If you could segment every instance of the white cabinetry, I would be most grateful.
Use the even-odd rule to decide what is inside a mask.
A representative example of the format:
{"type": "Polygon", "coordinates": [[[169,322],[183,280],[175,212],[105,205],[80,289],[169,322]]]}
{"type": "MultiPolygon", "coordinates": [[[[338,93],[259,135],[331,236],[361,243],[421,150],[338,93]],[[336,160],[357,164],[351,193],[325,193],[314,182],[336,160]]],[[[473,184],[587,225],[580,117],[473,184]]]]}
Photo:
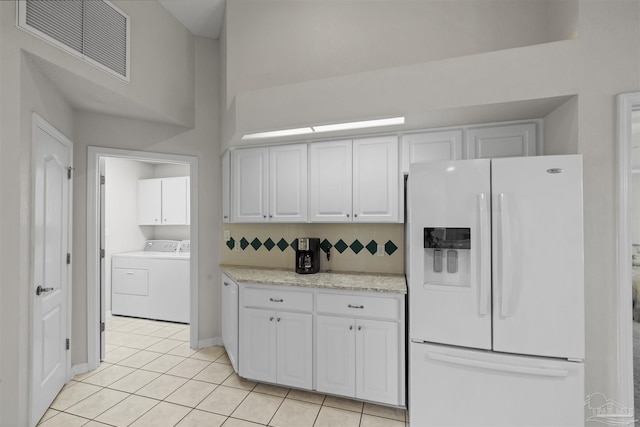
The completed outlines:
{"type": "Polygon", "coordinates": [[[244,149],[232,151],[231,192],[231,215],[233,222],[305,222],[307,218],[307,144],[296,144],[271,147],[244,149]]]}
{"type": "Polygon", "coordinates": [[[405,400],[404,393],[404,328],[403,323],[404,301],[393,296],[385,297],[355,294],[319,292],[317,296],[316,347],[316,387],[317,391],[353,397],[394,405],[403,405],[405,400]]]}
{"type": "Polygon", "coordinates": [[[313,336],[312,293],[284,290],[274,287],[247,288],[243,287],[241,293],[240,359],[239,374],[249,379],[308,389],[312,389],[313,359],[313,336]]]}
{"type": "Polygon", "coordinates": [[[397,222],[399,217],[398,180],[398,148],[396,136],[370,138],[314,143],[310,144],[310,181],[309,185],[310,205],[310,213],[309,218],[311,222],[397,222]]]}
{"type": "Polygon", "coordinates": [[[459,129],[451,130],[439,131],[402,135],[402,174],[408,174],[410,163],[422,163],[430,161],[447,160],[458,160],[462,158],[462,138],[463,132],[459,129]]]}
{"type": "Polygon", "coordinates": [[[189,194],[190,188],[189,181],[189,177],[177,177],[173,178],[165,178],[138,180],[138,225],[185,225],[189,224],[189,194]]]}
{"type": "Polygon", "coordinates": [[[473,128],[467,129],[466,142],[466,151],[468,159],[506,157],[533,156],[537,154],[537,127],[536,123],[522,123],[518,124],[510,124],[473,128]]]}
{"type": "Polygon", "coordinates": [[[238,368],[238,314],[239,292],[238,285],[226,275],[222,273],[222,302],[221,306],[222,334],[222,339],[225,349],[233,367],[237,372],[238,368]]]}

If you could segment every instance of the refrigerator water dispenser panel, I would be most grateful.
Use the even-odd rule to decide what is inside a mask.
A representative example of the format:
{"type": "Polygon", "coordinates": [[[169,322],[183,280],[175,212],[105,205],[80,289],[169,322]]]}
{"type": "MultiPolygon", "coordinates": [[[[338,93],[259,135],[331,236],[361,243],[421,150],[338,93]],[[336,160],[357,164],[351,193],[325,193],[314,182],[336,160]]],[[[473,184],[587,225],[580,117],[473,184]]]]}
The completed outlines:
{"type": "Polygon", "coordinates": [[[432,228],[423,228],[424,238],[424,248],[425,256],[424,263],[425,285],[464,287],[470,287],[470,271],[471,267],[470,256],[471,241],[470,236],[470,228],[432,228]]]}

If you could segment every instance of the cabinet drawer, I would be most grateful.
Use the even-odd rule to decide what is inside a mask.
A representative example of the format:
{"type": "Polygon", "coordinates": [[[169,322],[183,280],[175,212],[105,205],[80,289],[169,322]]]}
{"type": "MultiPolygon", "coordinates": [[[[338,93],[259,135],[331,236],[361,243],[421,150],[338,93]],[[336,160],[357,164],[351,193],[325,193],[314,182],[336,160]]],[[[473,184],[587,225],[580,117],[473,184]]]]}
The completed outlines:
{"type": "Polygon", "coordinates": [[[335,314],[353,316],[371,317],[376,318],[397,320],[400,315],[400,301],[395,298],[389,298],[352,294],[348,295],[330,294],[319,293],[317,296],[317,313],[335,314]]]}
{"type": "Polygon", "coordinates": [[[303,292],[275,289],[265,289],[249,288],[244,290],[244,307],[251,307],[267,308],[277,310],[285,309],[283,310],[306,311],[311,312],[313,309],[313,294],[310,292],[303,292]]]}

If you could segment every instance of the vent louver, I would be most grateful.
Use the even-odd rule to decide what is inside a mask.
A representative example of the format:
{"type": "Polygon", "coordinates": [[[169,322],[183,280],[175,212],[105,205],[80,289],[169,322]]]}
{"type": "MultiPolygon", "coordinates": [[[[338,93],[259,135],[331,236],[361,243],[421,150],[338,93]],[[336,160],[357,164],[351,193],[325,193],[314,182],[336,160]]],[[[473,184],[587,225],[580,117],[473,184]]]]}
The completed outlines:
{"type": "Polygon", "coordinates": [[[81,57],[91,63],[129,81],[129,17],[106,0],[18,0],[19,10],[19,26],[26,30],[35,34],[73,54],[81,57]]]}

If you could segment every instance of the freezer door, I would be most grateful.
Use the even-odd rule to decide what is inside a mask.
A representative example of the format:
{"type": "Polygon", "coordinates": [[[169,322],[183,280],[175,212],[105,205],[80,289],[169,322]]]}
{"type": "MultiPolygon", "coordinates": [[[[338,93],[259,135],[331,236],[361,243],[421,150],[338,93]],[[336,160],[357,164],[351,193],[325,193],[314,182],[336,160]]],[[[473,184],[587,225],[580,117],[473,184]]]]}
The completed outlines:
{"type": "Polygon", "coordinates": [[[577,359],[584,359],[584,287],[583,242],[582,167],[581,155],[492,159],[493,221],[493,349],[502,352],[577,359]]]}
{"type": "Polygon", "coordinates": [[[584,364],[559,360],[508,355],[485,351],[469,350],[411,342],[410,347],[409,405],[409,419],[411,427],[480,426],[503,427],[532,426],[575,427],[584,425],[584,364]]]}
{"type": "Polygon", "coordinates": [[[490,160],[479,160],[447,161],[411,165],[408,184],[409,262],[409,333],[411,338],[416,340],[487,349],[491,348],[491,323],[490,200],[490,160]]]}

